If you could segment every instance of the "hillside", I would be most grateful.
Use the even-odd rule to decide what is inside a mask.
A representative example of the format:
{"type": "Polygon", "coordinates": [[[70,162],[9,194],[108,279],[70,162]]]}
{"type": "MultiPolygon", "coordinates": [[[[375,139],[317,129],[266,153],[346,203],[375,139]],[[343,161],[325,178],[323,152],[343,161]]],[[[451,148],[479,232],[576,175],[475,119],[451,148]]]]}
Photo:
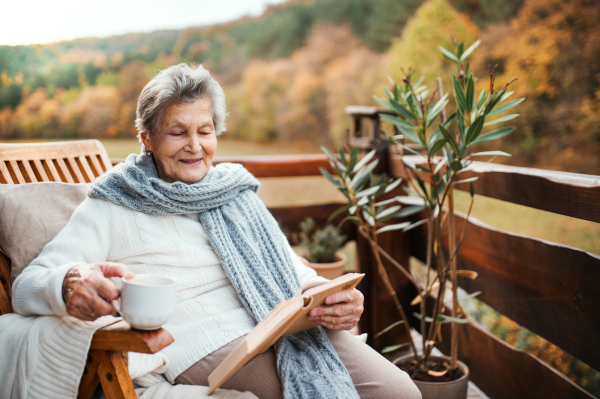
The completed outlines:
{"type": "Polygon", "coordinates": [[[595,155],[600,147],[600,29],[595,21],[600,17],[599,4],[585,0],[509,0],[344,0],[293,0],[269,8],[260,16],[207,27],[130,34],[105,38],[88,38],[45,45],[21,46],[0,46],[0,139],[91,137],[130,137],[136,134],[133,124],[137,96],[151,75],[160,69],[178,62],[202,62],[225,88],[229,107],[229,136],[259,142],[274,140],[308,140],[331,144],[342,142],[348,122],[341,109],[347,104],[373,104],[372,94],[381,95],[380,84],[386,84],[388,75],[398,80],[402,77],[401,68],[413,67],[430,81],[436,76],[448,76],[448,65],[439,55],[437,45],[451,46],[451,35],[470,43],[481,37],[483,42],[473,58],[473,66],[484,83],[489,64],[498,64],[499,84],[518,75],[517,93],[529,99],[519,108],[518,130],[502,144],[514,157],[508,162],[589,173],[600,173],[600,160],[595,155]]]}

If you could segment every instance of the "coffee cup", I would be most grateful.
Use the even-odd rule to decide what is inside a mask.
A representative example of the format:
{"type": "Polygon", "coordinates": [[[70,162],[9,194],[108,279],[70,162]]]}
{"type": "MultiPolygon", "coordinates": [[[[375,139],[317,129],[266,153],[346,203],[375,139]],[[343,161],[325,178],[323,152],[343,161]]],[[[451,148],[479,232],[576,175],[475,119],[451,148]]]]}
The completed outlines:
{"type": "Polygon", "coordinates": [[[121,278],[121,296],[120,303],[117,309],[126,321],[134,328],[142,330],[156,330],[169,321],[174,311],[176,292],[176,283],[173,279],[166,277],[141,274],[138,274],[132,279],[121,278]]]}

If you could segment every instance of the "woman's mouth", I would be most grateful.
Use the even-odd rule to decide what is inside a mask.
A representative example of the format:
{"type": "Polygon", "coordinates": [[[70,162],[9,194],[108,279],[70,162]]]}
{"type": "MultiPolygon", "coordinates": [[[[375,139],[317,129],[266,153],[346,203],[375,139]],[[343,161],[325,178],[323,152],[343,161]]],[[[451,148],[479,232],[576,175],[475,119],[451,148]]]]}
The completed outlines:
{"type": "Polygon", "coordinates": [[[203,159],[204,158],[198,158],[194,159],[182,159],[178,161],[181,162],[185,165],[190,166],[196,166],[202,163],[203,159]]]}

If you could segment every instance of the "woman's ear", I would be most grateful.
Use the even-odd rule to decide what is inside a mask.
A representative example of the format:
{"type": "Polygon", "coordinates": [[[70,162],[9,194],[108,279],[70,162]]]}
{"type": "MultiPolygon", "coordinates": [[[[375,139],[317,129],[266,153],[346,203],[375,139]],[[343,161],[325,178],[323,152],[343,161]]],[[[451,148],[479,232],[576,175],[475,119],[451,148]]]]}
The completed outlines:
{"type": "Polygon", "coordinates": [[[148,133],[146,132],[141,132],[140,135],[141,140],[145,147],[148,152],[152,152],[151,143],[148,137],[148,133]]]}

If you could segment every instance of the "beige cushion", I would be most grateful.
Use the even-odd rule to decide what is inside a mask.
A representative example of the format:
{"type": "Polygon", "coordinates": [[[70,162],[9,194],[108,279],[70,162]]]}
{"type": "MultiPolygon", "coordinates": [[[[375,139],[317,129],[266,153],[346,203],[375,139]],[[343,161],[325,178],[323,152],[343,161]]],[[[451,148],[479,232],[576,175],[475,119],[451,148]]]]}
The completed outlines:
{"type": "Polygon", "coordinates": [[[0,183],[0,246],[5,254],[11,259],[11,283],[31,261],[35,259],[41,252],[44,246],[54,238],[67,223],[75,209],[86,197],[90,184],[73,184],[49,182],[12,185],[0,183]]]}

